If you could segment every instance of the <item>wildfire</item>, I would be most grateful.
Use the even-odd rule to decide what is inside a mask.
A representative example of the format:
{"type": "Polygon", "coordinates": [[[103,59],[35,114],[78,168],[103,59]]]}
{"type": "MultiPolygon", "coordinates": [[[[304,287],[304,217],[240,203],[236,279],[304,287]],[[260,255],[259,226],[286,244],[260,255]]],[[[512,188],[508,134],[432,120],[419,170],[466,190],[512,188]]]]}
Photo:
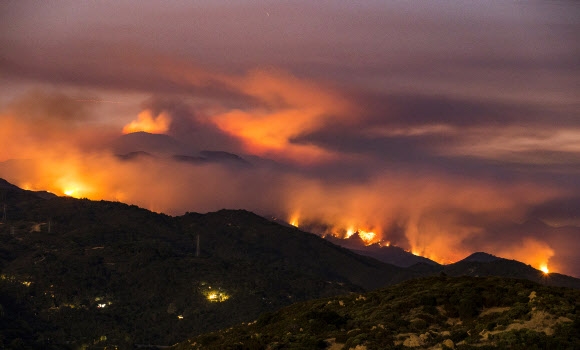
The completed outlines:
{"type": "Polygon", "coordinates": [[[365,231],[359,229],[358,232],[359,237],[367,244],[371,244],[371,243],[374,239],[376,236],[375,232],[365,231]]]}
{"type": "Polygon", "coordinates": [[[297,214],[293,214],[289,221],[290,226],[291,225],[297,227],[299,226],[299,215],[297,214]]]}
{"type": "Polygon", "coordinates": [[[350,238],[355,232],[356,234],[356,232],[354,228],[349,228],[349,230],[348,228],[346,232],[345,239],[346,239],[350,238]]]}
{"type": "Polygon", "coordinates": [[[70,197],[76,197],[74,196],[77,191],[77,189],[75,188],[68,188],[70,189],[66,189],[63,191],[65,195],[69,196],[70,197]]]}
{"type": "Polygon", "coordinates": [[[71,183],[65,184],[62,187],[62,193],[67,196],[77,198],[82,198],[80,197],[85,196],[89,193],[87,186],[85,186],[76,181],[71,183]]]}
{"type": "MultiPolygon", "coordinates": [[[[375,232],[367,231],[352,227],[351,227],[346,230],[345,236],[344,234],[344,239],[347,239],[354,235],[355,233],[359,236],[361,240],[363,240],[366,245],[372,244],[376,237],[376,233],[375,232]]],[[[334,234],[337,235],[338,237],[338,234],[334,234]]]]}
{"type": "Polygon", "coordinates": [[[549,270],[547,264],[542,264],[539,269],[545,274],[549,274],[550,271],[549,270]]]}

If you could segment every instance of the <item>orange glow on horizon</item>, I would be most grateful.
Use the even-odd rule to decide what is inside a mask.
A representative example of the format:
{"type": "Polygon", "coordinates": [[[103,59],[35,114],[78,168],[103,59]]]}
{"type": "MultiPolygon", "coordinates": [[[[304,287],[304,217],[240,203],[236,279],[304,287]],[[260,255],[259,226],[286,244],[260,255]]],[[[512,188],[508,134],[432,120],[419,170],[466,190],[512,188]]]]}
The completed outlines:
{"type": "Polygon", "coordinates": [[[548,268],[547,264],[542,264],[544,265],[541,265],[539,269],[545,274],[549,274],[550,272],[549,268],[548,268]]]}

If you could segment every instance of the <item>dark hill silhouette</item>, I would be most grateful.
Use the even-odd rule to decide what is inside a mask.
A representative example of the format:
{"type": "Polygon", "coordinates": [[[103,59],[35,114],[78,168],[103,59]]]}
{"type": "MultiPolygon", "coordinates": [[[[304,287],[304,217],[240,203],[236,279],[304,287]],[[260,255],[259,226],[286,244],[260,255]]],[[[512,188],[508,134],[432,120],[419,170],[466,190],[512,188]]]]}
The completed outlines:
{"type": "Polygon", "coordinates": [[[169,135],[161,134],[153,134],[145,132],[136,132],[120,136],[112,143],[111,148],[114,154],[121,160],[140,160],[142,159],[169,158],[179,162],[195,164],[201,164],[216,163],[232,166],[239,166],[246,167],[251,166],[250,162],[235,154],[223,151],[207,150],[196,152],[169,135]]]}
{"type": "Polygon", "coordinates": [[[177,140],[165,134],[155,134],[144,132],[136,132],[123,135],[113,141],[111,147],[114,153],[121,155],[128,154],[134,152],[145,152],[151,154],[178,154],[184,152],[184,146],[177,140]]]}
{"type": "Polygon", "coordinates": [[[173,159],[182,162],[186,162],[195,164],[214,163],[219,163],[237,166],[247,167],[252,165],[250,163],[239,156],[235,154],[230,153],[221,151],[201,151],[198,156],[173,155],[173,159]]]}
{"type": "Polygon", "coordinates": [[[130,152],[126,154],[121,154],[117,155],[118,159],[127,161],[145,159],[152,159],[156,157],[147,152],[141,151],[136,151],[134,152],[130,152]]]}
{"type": "Polygon", "coordinates": [[[577,279],[556,274],[546,275],[524,264],[504,259],[489,262],[463,261],[447,266],[419,264],[404,268],[384,263],[335,245],[319,236],[281,225],[244,210],[226,210],[205,214],[190,213],[176,218],[117,202],[83,200],[24,190],[0,180],[0,204],[6,205],[7,218],[0,226],[0,304],[5,315],[0,332],[4,342],[20,341],[32,348],[49,348],[51,343],[79,347],[83,344],[98,346],[115,345],[128,348],[134,344],[173,344],[191,336],[254,320],[261,314],[300,301],[351,293],[360,293],[421,276],[444,273],[451,275],[497,275],[534,279],[544,284],[580,286],[577,279]]]}
{"type": "Polygon", "coordinates": [[[496,261],[502,259],[493,255],[483,252],[477,252],[472,254],[461,261],[468,262],[491,262],[496,261]]]}
{"type": "Polygon", "coordinates": [[[106,344],[172,344],[189,336],[252,320],[265,311],[272,311],[297,301],[368,290],[395,283],[421,274],[410,274],[403,269],[362,256],[335,245],[315,235],[279,225],[249,212],[227,210],[206,214],[189,213],[180,217],[172,217],[121,203],[51,196],[47,198],[1,181],[0,196],[7,205],[8,220],[0,226],[0,266],[4,277],[0,282],[0,291],[6,298],[0,303],[17,303],[28,327],[20,329],[18,338],[27,339],[29,346],[44,347],[47,341],[80,345],[84,342],[106,344]],[[221,302],[213,302],[207,298],[213,292],[229,297],[221,302]],[[105,334],[108,340],[99,343],[98,339],[105,334]],[[201,242],[198,257],[197,236],[201,242]]]}

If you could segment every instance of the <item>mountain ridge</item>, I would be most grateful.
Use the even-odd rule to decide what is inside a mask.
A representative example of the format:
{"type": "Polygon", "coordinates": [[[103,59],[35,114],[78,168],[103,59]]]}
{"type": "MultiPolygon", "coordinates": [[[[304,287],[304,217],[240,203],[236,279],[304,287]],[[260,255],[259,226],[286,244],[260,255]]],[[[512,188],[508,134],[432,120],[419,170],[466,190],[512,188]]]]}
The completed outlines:
{"type": "Polygon", "coordinates": [[[445,274],[452,275],[509,273],[517,275],[526,270],[527,277],[539,279],[547,284],[580,286],[580,280],[556,274],[546,275],[524,264],[503,259],[490,263],[463,261],[449,267],[417,264],[407,268],[398,267],[358,254],[313,234],[282,225],[245,210],[222,210],[206,214],[190,213],[175,217],[156,213],[124,203],[62,197],[24,190],[0,180],[0,205],[6,205],[7,217],[0,227],[0,297],[0,305],[16,305],[17,309],[5,307],[8,313],[5,320],[8,339],[21,339],[31,346],[47,346],[46,339],[62,344],[126,344],[171,344],[189,337],[254,319],[262,314],[296,302],[351,293],[361,293],[422,276],[445,274]],[[10,327],[23,322],[29,326],[15,329],[10,327]]]}

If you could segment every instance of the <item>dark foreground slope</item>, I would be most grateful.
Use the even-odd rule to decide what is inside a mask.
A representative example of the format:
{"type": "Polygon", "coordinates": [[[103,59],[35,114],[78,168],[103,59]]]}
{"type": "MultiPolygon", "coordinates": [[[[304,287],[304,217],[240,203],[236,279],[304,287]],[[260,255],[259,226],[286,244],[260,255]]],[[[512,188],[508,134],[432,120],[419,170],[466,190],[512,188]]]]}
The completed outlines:
{"type": "Polygon", "coordinates": [[[336,297],[294,304],[277,312],[264,314],[255,321],[228,329],[196,337],[178,345],[176,349],[399,349],[410,347],[421,348],[496,349],[576,349],[580,347],[580,290],[546,286],[529,281],[490,277],[485,278],[440,276],[412,280],[387,288],[363,294],[355,293],[348,296],[336,297]]]}
{"type": "Polygon", "coordinates": [[[223,211],[207,214],[188,214],[177,218],[155,213],[136,207],[114,202],[81,200],[22,190],[2,181],[0,188],[0,270],[0,348],[22,344],[37,347],[89,345],[103,348],[107,343],[129,348],[133,344],[151,344],[170,345],[194,335],[254,319],[260,314],[299,301],[368,290],[395,283],[418,274],[365,257],[334,245],[317,236],[278,225],[246,211],[223,211]],[[6,220],[2,213],[6,204],[6,220]],[[200,243],[199,255],[197,247],[198,235],[200,243]]]}

